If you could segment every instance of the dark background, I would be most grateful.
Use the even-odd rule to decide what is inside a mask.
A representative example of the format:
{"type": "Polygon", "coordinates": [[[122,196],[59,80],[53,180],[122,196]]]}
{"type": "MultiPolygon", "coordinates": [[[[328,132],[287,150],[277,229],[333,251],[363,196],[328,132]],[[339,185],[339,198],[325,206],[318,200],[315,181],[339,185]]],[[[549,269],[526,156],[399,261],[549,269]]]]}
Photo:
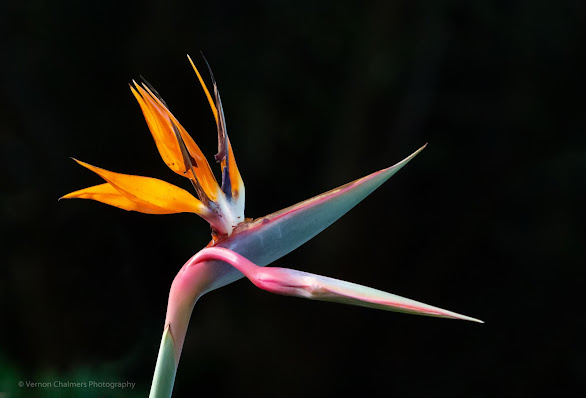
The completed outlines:
{"type": "Polygon", "coordinates": [[[586,361],[584,301],[585,229],[585,2],[573,1],[281,2],[99,2],[53,1],[1,2],[0,15],[2,58],[0,64],[0,195],[2,263],[0,267],[0,381],[10,396],[145,396],[149,388],[164,321],[169,285],[183,262],[209,242],[208,224],[193,214],[154,216],[124,211],[92,201],[56,201],[63,194],[101,182],[99,177],[70,161],[71,156],[114,171],[160,178],[189,189],[160,159],[142,115],[126,84],[142,75],[152,83],[210,159],[217,147],[212,113],[185,56],[188,52],[205,71],[199,51],[203,50],[212,65],[221,90],[230,136],[247,189],[247,217],[259,217],[395,163],[429,141],[428,147],[415,160],[351,212],[313,240],[275,264],[357,282],[483,319],[486,325],[413,316],[271,295],[243,280],[203,297],[196,305],[176,380],[175,396],[375,396],[414,397],[576,396],[585,392],[586,361]],[[138,383],[134,391],[17,389],[17,380],[128,381],[138,383]]]}

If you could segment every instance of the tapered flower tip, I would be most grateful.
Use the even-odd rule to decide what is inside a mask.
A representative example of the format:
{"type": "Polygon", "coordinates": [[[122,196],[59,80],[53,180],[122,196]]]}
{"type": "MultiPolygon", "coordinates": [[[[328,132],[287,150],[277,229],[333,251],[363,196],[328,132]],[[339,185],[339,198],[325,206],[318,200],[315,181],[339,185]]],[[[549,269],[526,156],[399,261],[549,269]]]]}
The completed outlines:
{"type": "Polygon", "coordinates": [[[243,214],[244,210],[245,189],[241,175],[237,166],[233,150],[227,134],[226,122],[222,102],[220,96],[219,90],[210,66],[204,56],[212,81],[213,89],[213,97],[208,89],[199,71],[189,55],[186,55],[203,89],[213,114],[217,126],[218,138],[218,152],[215,156],[216,161],[220,163],[222,172],[222,189],[234,213],[243,214]]]}
{"type": "Polygon", "coordinates": [[[316,300],[342,303],[397,312],[402,312],[420,315],[457,319],[483,323],[477,319],[372,288],[332,278],[285,268],[267,267],[260,267],[237,253],[223,248],[207,248],[195,255],[189,263],[193,264],[212,259],[227,262],[241,272],[254,284],[261,289],[277,294],[292,296],[316,300]]]}
{"type": "Polygon", "coordinates": [[[154,178],[117,173],[100,168],[78,160],[72,159],[82,166],[94,172],[104,179],[106,183],[79,190],[65,195],[60,199],[78,198],[94,200],[120,208],[150,214],[167,214],[187,212],[197,214],[212,223],[216,222],[216,215],[191,194],[180,188],[161,180],[154,178]]]}
{"type": "Polygon", "coordinates": [[[285,268],[266,267],[258,269],[249,279],[258,287],[273,293],[299,297],[315,300],[336,302],[391,311],[445,318],[457,319],[484,323],[480,320],[386,292],[368,287],[332,278],[285,268]]]}

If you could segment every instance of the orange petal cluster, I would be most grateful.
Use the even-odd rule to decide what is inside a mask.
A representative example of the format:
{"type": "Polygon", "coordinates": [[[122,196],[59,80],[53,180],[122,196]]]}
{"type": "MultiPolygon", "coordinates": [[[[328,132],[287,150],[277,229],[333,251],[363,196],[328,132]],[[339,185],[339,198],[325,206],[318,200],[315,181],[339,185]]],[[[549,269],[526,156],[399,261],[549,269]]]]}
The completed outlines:
{"type": "Polygon", "coordinates": [[[162,180],[146,177],[116,173],[76,160],[80,165],[93,171],[104,179],[106,183],[79,190],[66,195],[61,198],[76,198],[91,199],[123,209],[150,214],[166,214],[187,212],[198,214],[209,222],[217,233],[229,235],[236,225],[244,220],[244,187],[225,128],[224,115],[216,84],[214,80],[214,101],[199,72],[188,56],[210,104],[218,129],[219,142],[226,147],[225,156],[218,160],[221,164],[223,180],[222,188],[218,183],[205,157],[193,139],[169,110],[166,104],[154,89],[146,84],[140,85],[133,81],[129,88],[138,102],[162,160],[171,170],[189,179],[194,187],[199,199],[184,190],[162,180]]]}

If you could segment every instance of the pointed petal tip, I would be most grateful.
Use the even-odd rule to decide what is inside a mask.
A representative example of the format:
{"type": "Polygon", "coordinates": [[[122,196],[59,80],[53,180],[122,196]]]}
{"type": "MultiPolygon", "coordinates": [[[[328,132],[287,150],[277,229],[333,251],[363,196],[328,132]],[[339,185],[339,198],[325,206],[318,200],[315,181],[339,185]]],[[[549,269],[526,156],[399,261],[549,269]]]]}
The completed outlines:
{"type": "Polygon", "coordinates": [[[474,318],[470,317],[465,317],[467,318],[463,320],[466,320],[477,323],[484,324],[485,322],[479,319],[474,318]]]}
{"type": "Polygon", "coordinates": [[[87,167],[89,164],[86,163],[73,157],[70,157],[70,159],[74,161],[78,164],[84,167],[87,167]]]}
{"type": "Polygon", "coordinates": [[[389,178],[391,176],[402,168],[408,163],[424,149],[427,147],[428,143],[426,143],[410,155],[405,158],[397,163],[391,166],[374,173],[368,176],[364,177],[365,178],[375,175],[379,173],[384,174],[388,174],[389,178]]]}
{"type": "Polygon", "coordinates": [[[92,167],[96,167],[89,164],[77,159],[73,157],[70,157],[70,159],[71,159],[80,165],[91,170],[92,167]]]}
{"type": "Polygon", "coordinates": [[[427,147],[428,143],[427,141],[424,145],[423,145],[411,155],[407,158],[411,158],[413,157],[419,153],[424,149],[427,147]]]}
{"type": "MultiPolygon", "coordinates": [[[[66,199],[71,198],[71,193],[64,195],[58,198],[58,202],[62,200],[62,199],[66,199]]],[[[70,156],[69,158],[79,163],[79,161],[75,158],[70,156]]]]}
{"type": "Polygon", "coordinates": [[[468,321],[478,323],[485,323],[482,320],[468,316],[462,314],[447,310],[441,308],[435,307],[433,310],[435,316],[441,317],[449,319],[468,321]]]}
{"type": "Polygon", "coordinates": [[[57,199],[58,202],[62,200],[62,199],[66,199],[75,198],[72,196],[73,192],[71,193],[69,193],[62,196],[57,199]]]}
{"type": "Polygon", "coordinates": [[[479,319],[475,318],[460,314],[455,313],[451,313],[449,317],[452,319],[454,319],[468,321],[482,324],[486,323],[485,322],[479,319]]]}
{"type": "Polygon", "coordinates": [[[444,318],[449,319],[467,321],[484,324],[482,320],[468,316],[438,307],[432,306],[422,303],[414,302],[417,306],[410,306],[412,310],[416,310],[411,313],[419,315],[424,315],[444,318]]]}

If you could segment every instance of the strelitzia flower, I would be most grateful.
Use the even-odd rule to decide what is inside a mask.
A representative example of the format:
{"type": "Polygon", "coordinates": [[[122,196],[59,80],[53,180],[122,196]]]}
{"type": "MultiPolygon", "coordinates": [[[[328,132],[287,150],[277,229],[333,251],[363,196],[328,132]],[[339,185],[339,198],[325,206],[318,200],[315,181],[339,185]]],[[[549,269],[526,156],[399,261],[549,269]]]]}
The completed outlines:
{"type": "Polygon", "coordinates": [[[219,186],[206,159],[194,141],[173,115],[157,92],[146,82],[140,85],[133,81],[129,88],[138,102],[163,160],[171,170],[189,179],[198,198],[181,188],[153,178],[116,173],[75,160],[81,165],[93,171],[107,182],[67,194],[62,198],[80,198],[96,200],[119,208],[151,214],[194,213],[208,221],[212,229],[212,241],[181,268],[171,286],[163,335],[151,388],[150,397],[170,397],[189,321],[195,303],[203,294],[245,277],[258,287],[273,293],[423,315],[482,322],[476,319],[371,288],[327,277],[285,268],[264,267],[305,243],[334,222],[386,181],[419,153],[425,145],[397,164],[267,216],[255,220],[244,218],[245,188],[227,135],[225,118],[218,88],[212,73],[213,95],[209,91],[193,61],[188,57],[211,107],[217,125],[218,149],[215,159],[220,164],[222,181],[219,186]]]}

